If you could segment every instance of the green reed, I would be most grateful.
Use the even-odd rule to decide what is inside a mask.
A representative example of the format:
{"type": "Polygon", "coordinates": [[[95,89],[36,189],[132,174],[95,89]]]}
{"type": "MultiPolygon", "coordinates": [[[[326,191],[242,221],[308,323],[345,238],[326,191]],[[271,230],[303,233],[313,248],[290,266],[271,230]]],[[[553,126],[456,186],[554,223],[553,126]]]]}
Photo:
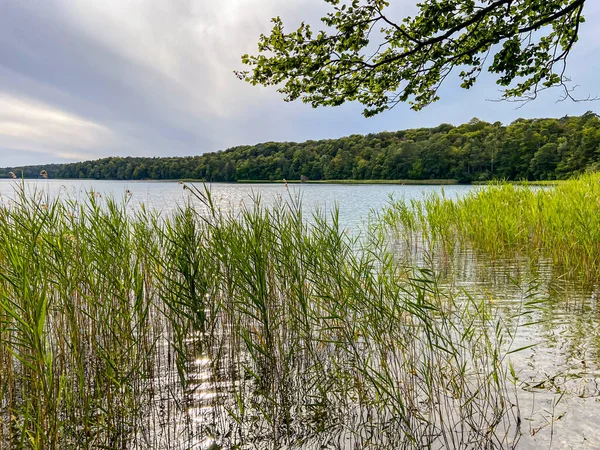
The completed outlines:
{"type": "MultiPolygon", "coordinates": [[[[256,197],[248,206],[222,211],[207,191],[186,186],[191,202],[165,217],[144,208],[134,213],[125,200],[119,202],[93,194],[81,202],[26,194],[21,184],[14,200],[0,209],[0,448],[185,448],[206,441],[214,448],[432,448],[501,448],[518,440],[518,417],[506,371],[510,335],[482,301],[472,298],[460,302],[440,289],[432,272],[405,266],[388,250],[389,242],[376,228],[354,241],[342,231],[336,212],[303,217],[300,201],[292,197],[266,209],[256,197]]],[[[433,234],[443,236],[444,224],[440,221],[433,234]]]]}
{"type": "Polygon", "coordinates": [[[382,216],[385,223],[406,240],[418,240],[452,253],[456,247],[469,246],[493,256],[523,254],[531,256],[533,260],[541,258],[550,258],[555,269],[562,275],[585,278],[591,281],[597,280],[600,272],[600,174],[587,174],[579,178],[563,182],[553,187],[541,188],[502,183],[491,185],[469,193],[457,200],[447,198],[443,195],[432,195],[421,201],[394,201],[382,216]]]}
{"type": "Polygon", "coordinates": [[[144,258],[123,207],[110,200],[100,202],[93,196],[80,205],[68,202],[51,201],[37,194],[30,197],[21,192],[14,203],[0,209],[1,250],[0,319],[3,358],[0,368],[0,385],[3,393],[1,445],[31,448],[95,448],[101,445],[113,448],[126,448],[144,413],[141,401],[147,394],[153,362],[150,356],[157,337],[152,334],[150,313],[152,295],[143,288],[148,280],[143,272],[144,258]]]}

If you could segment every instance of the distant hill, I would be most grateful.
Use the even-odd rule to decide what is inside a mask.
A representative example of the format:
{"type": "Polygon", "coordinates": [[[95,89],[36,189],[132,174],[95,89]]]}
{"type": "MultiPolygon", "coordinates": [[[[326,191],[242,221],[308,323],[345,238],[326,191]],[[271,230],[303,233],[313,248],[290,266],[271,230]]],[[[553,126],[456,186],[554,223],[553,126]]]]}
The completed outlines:
{"type": "Polygon", "coordinates": [[[66,164],[54,164],[0,169],[0,177],[7,179],[12,171],[17,177],[38,178],[44,169],[50,178],[82,178],[104,180],[139,180],[194,179],[212,182],[249,180],[262,181],[287,179],[332,180],[454,179],[460,182],[482,181],[491,179],[532,180],[560,179],[589,170],[600,170],[600,119],[595,113],[589,112],[579,117],[532,119],[519,119],[507,126],[497,122],[492,124],[476,119],[457,127],[445,124],[432,128],[422,128],[299,143],[285,142],[269,142],[256,145],[235,147],[227,150],[190,157],[140,158],[135,157],[111,157],[98,160],[66,164]]]}

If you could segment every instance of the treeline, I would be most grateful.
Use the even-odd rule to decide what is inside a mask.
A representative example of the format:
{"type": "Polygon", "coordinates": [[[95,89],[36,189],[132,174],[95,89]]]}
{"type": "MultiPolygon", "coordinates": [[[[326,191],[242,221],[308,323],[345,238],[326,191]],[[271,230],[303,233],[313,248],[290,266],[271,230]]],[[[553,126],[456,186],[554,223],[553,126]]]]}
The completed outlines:
{"type": "Polygon", "coordinates": [[[600,170],[600,117],[594,113],[589,112],[579,117],[566,117],[558,119],[519,119],[505,127],[499,122],[489,123],[476,119],[459,126],[444,124],[434,128],[422,128],[299,143],[283,142],[271,142],[250,146],[241,146],[222,151],[191,157],[148,158],[116,157],[84,162],[0,169],[0,177],[10,177],[10,171],[20,177],[37,178],[44,169],[50,178],[76,178],[130,180],[199,179],[216,182],[223,181],[300,179],[305,177],[310,180],[454,179],[460,182],[483,181],[493,179],[522,180],[537,180],[560,179],[591,170],[600,170]]]}

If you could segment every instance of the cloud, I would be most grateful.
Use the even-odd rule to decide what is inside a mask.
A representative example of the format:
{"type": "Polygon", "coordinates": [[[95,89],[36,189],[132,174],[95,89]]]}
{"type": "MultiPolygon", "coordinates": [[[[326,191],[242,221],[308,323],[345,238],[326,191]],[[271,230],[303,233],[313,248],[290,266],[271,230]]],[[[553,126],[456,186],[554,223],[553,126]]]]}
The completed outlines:
{"type": "MultiPolygon", "coordinates": [[[[118,154],[146,155],[195,154],[218,149],[245,138],[231,139],[237,130],[234,124],[258,113],[260,117],[270,117],[263,112],[270,104],[275,110],[281,103],[279,97],[273,90],[257,89],[236,80],[232,70],[239,66],[239,55],[254,48],[257,34],[268,29],[268,18],[275,14],[277,0],[260,0],[261,8],[256,8],[256,1],[205,2],[176,0],[157,0],[152,2],[111,0],[96,2],[77,0],[50,0],[46,2],[15,2],[5,5],[6,10],[0,18],[0,83],[13,95],[34,98],[59,110],[76,115],[108,128],[116,138],[110,146],[89,150],[96,157],[118,154]]],[[[281,9],[293,12],[306,5],[301,1],[281,9]]],[[[268,130],[269,124],[260,127],[268,130]]]]}
{"type": "Polygon", "coordinates": [[[0,146],[26,149],[37,148],[39,152],[62,152],[71,149],[77,149],[96,148],[102,145],[109,145],[113,137],[111,131],[105,127],[76,116],[35,101],[17,98],[0,93],[0,146]],[[49,150],[41,150],[45,147],[49,150]]]}
{"type": "MultiPolygon", "coordinates": [[[[302,19],[318,25],[318,19],[327,8],[323,0],[224,0],[211,2],[202,0],[46,0],[42,2],[4,2],[0,22],[0,166],[36,159],[41,162],[97,158],[112,155],[158,156],[199,154],[232,146],[270,140],[302,140],[437,124],[441,122],[462,122],[476,116],[486,120],[510,121],[520,116],[579,114],[595,106],[591,104],[554,103],[559,93],[548,93],[538,101],[518,111],[510,104],[488,103],[486,99],[497,97],[496,87],[490,77],[483,77],[473,91],[461,91],[455,83],[444,86],[441,102],[419,113],[412,112],[404,105],[373,119],[360,117],[362,106],[354,104],[316,110],[299,103],[284,103],[273,88],[254,87],[236,80],[233,70],[241,67],[239,55],[255,52],[258,34],[270,31],[270,17],[281,15],[288,28],[296,27],[302,19]]],[[[570,62],[569,70],[582,93],[600,93],[594,77],[599,46],[595,35],[595,23],[600,22],[600,6],[586,5],[588,19],[570,62]]],[[[402,16],[407,10],[396,5],[389,13],[402,16]]]]}

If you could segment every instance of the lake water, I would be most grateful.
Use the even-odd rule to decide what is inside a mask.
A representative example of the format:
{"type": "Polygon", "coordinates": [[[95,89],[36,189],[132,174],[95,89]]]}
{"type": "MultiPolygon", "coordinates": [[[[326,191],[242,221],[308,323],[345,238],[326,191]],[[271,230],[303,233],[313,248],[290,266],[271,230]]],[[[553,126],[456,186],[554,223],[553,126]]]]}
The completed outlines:
{"type": "MultiPolygon", "coordinates": [[[[523,259],[490,260],[465,250],[449,258],[439,256],[434,259],[434,265],[446,287],[459,295],[466,294],[488,298],[498,311],[509,316],[530,299],[540,300],[540,305],[523,317],[514,337],[513,348],[534,346],[511,356],[518,379],[517,386],[523,435],[517,448],[600,449],[600,329],[599,288],[567,281],[555,274],[551,265],[544,261],[533,262],[523,259]]],[[[432,193],[444,192],[448,198],[457,198],[478,187],[457,185],[437,186],[311,184],[285,186],[281,184],[213,184],[208,186],[218,204],[225,209],[235,209],[259,196],[267,207],[280,199],[301,196],[306,217],[316,208],[326,211],[339,207],[340,224],[351,233],[358,233],[372,210],[379,211],[391,198],[420,199],[432,193]]],[[[182,185],[172,182],[136,182],[43,180],[26,182],[27,190],[47,193],[52,197],[83,199],[90,190],[119,199],[129,197],[128,208],[134,211],[143,204],[166,214],[189,200],[190,194],[182,185]]],[[[11,202],[18,184],[11,180],[1,180],[0,185],[1,202],[11,202]]]]}
{"type": "Polygon", "coordinates": [[[561,274],[555,272],[550,262],[542,260],[533,262],[525,258],[512,258],[492,260],[469,251],[463,251],[446,261],[439,257],[433,260],[448,288],[458,294],[488,299],[497,312],[508,319],[521,311],[529,310],[525,315],[513,320],[514,333],[513,350],[532,346],[509,356],[517,376],[517,393],[522,421],[522,436],[516,448],[531,450],[543,448],[564,449],[600,449],[600,327],[600,287],[587,285],[563,279],[561,274]],[[525,305],[529,302],[541,302],[530,308],[525,305]]]}
{"type": "MultiPolygon", "coordinates": [[[[207,185],[217,203],[223,208],[236,209],[242,203],[250,204],[258,196],[266,207],[279,200],[300,197],[308,218],[314,210],[329,211],[337,206],[339,210],[341,227],[357,230],[368,216],[371,210],[380,210],[389,202],[390,198],[420,199],[429,194],[444,191],[449,198],[456,198],[475,188],[468,185],[433,186],[397,185],[311,184],[290,184],[287,189],[284,184],[213,183],[207,185]]],[[[54,197],[77,199],[85,199],[87,194],[92,191],[118,199],[126,198],[130,192],[129,206],[133,211],[143,205],[167,214],[174,209],[184,204],[191,197],[189,191],[184,190],[182,185],[176,182],[111,181],[75,180],[49,180],[31,181],[27,180],[26,185],[27,192],[44,192],[54,197]]],[[[15,189],[20,184],[12,180],[0,180],[0,195],[6,202],[15,197],[15,189]]],[[[200,183],[193,185],[202,190],[204,186],[200,183]]]]}

